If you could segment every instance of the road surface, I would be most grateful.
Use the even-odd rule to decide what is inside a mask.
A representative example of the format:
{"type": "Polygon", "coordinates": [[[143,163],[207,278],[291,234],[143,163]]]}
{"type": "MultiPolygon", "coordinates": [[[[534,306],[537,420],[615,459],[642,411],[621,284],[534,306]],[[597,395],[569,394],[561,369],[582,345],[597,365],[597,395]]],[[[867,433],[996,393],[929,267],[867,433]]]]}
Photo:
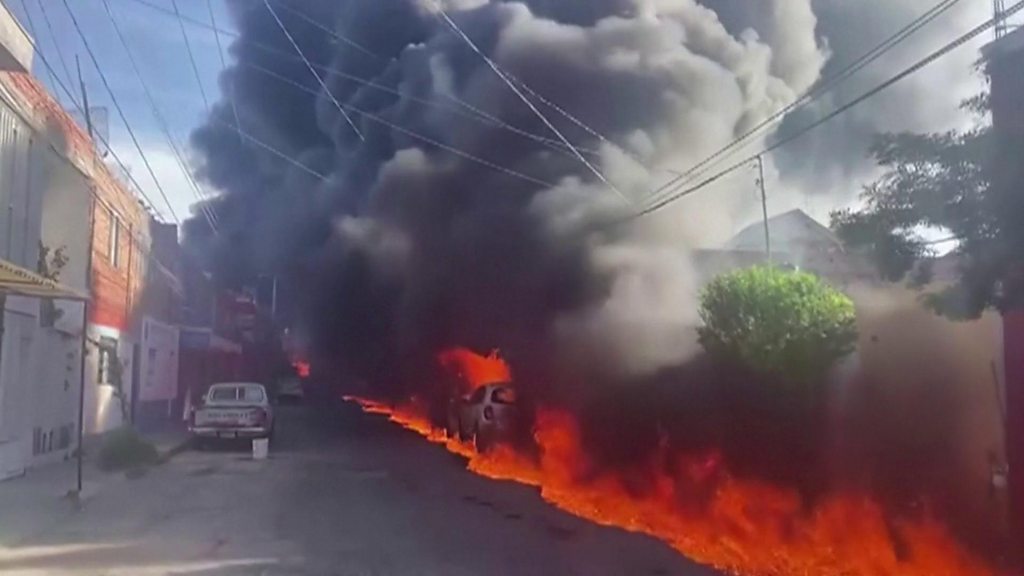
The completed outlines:
{"type": "Polygon", "coordinates": [[[124,481],[103,492],[67,521],[0,554],[0,573],[7,575],[210,575],[467,576],[471,575],[614,576],[705,575],[713,572],[690,563],[657,541],[611,528],[599,527],[545,505],[533,488],[476,477],[456,457],[387,422],[350,407],[318,409],[295,407],[281,409],[276,442],[269,461],[252,461],[242,447],[184,453],[138,479],[124,481]]]}

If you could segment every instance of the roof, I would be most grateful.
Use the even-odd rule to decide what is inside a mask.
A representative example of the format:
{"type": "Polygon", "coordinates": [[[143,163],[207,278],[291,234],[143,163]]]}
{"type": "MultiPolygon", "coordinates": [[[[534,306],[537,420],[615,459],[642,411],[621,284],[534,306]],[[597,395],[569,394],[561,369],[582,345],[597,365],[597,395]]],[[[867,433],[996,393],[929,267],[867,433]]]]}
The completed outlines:
{"type": "MultiPolygon", "coordinates": [[[[773,250],[784,252],[797,252],[804,248],[825,246],[831,248],[842,249],[842,243],[828,228],[801,210],[797,209],[773,217],[768,220],[773,250]]],[[[764,224],[761,220],[743,229],[726,244],[727,248],[734,250],[762,251],[765,247],[764,224]]]]}
{"type": "Polygon", "coordinates": [[[4,260],[0,259],[0,295],[14,295],[43,298],[48,298],[83,301],[89,300],[89,296],[84,293],[50,280],[26,269],[4,260]]]}
{"type": "Polygon", "coordinates": [[[983,55],[987,58],[996,58],[1011,54],[1018,52],[1024,52],[1024,28],[1019,28],[1005,36],[988,44],[982,48],[983,55]]]}

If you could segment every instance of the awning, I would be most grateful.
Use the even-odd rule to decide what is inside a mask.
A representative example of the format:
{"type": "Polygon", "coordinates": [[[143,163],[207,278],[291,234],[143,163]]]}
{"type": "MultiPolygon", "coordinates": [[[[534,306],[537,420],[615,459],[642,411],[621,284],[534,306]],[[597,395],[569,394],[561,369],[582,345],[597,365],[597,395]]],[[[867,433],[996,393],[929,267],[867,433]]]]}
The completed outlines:
{"type": "Polygon", "coordinates": [[[89,295],[43,277],[38,274],[4,260],[0,259],[0,295],[13,295],[42,298],[82,301],[89,301],[89,295]]]}

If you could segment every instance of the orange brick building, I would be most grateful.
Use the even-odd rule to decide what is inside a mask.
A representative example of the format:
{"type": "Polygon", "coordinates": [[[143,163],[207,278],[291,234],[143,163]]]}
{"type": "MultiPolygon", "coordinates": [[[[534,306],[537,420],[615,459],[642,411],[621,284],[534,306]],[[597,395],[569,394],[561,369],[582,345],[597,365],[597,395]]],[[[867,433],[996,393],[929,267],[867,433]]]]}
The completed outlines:
{"type": "MultiPolygon", "coordinates": [[[[167,266],[160,265],[152,254],[151,227],[159,225],[124,178],[98,154],[91,140],[84,131],[34,77],[26,73],[0,72],[0,88],[19,104],[22,115],[45,134],[51,147],[80,172],[89,186],[91,213],[63,215],[69,226],[81,226],[91,218],[91,272],[88,283],[91,296],[85,378],[85,412],[84,423],[86,434],[105,432],[121,425],[131,418],[134,393],[140,378],[140,346],[144,338],[143,325],[148,313],[146,307],[168,310],[175,306],[142,298],[156,278],[172,286],[176,281],[167,266]]],[[[170,323],[175,318],[162,318],[170,323]]]]}

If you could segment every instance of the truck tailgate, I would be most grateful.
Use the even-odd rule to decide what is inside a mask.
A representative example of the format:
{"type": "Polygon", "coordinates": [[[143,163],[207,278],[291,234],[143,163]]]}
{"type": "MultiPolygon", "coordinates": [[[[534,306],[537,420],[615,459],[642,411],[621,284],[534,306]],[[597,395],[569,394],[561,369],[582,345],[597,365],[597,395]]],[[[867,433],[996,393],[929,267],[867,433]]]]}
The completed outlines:
{"type": "Polygon", "coordinates": [[[194,426],[199,427],[244,427],[257,425],[260,419],[258,409],[246,407],[206,407],[198,410],[195,415],[194,426]]]}

